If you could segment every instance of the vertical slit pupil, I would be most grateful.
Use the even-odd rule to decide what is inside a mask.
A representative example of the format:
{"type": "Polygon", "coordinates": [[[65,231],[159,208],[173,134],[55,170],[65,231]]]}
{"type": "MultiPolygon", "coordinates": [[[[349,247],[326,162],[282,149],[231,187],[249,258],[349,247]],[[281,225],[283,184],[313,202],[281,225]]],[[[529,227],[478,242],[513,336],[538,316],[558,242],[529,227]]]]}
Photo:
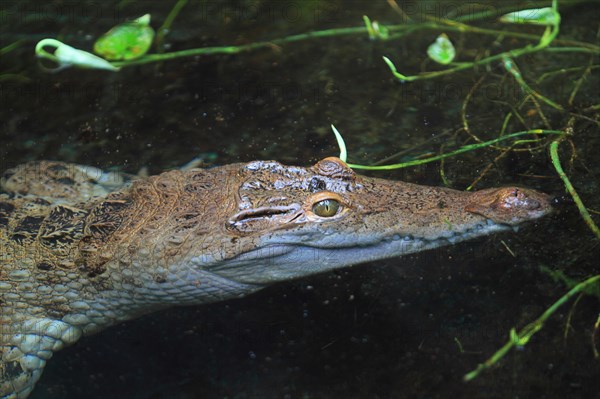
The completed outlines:
{"type": "Polygon", "coordinates": [[[333,216],[338,212],[340,205],[338,201],[331,199],[326,199],[313,204],[313,212],[317,215],[323,217],[329,217],[333,216]]]}

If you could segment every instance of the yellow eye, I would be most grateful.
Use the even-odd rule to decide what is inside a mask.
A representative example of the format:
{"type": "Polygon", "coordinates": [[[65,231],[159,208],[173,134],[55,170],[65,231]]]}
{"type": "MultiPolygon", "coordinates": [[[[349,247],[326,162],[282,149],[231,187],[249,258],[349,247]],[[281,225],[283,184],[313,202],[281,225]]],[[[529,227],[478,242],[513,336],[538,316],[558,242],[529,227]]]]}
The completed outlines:
{"type": "Polygon", "coordinates": [[[337,201],[332,199],[324,199],[313,204],[312,210],[315,215],[322,217],[331,217],[337,214],[341,204],[337,201]]]}

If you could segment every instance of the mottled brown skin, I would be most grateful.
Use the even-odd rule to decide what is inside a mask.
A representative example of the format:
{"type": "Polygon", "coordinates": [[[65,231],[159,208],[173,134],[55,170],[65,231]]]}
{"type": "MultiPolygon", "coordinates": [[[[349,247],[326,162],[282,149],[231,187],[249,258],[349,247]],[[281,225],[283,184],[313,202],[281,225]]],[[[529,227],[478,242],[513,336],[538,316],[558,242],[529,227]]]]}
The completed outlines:
{"type": "Polygon", "coordinates": [[[33,162],[5,172],[1,185],[7,193],[0,196],[0,399],[27,398],[53,352],[77,341],[81,335],[94,333],[115,323],[170,306],[198,304],[244,296],[269,284],[363,262],[426,250],[503,230],[550,213],[549,197],[542,193],[513,187],[489,189],[473,193],[359,176],[337,158],[326,158],[310,168],[287,166],[269,160],[204,169],[176,170],[130,182],[128,177],[91,168],[57,162],[33,162]]]}

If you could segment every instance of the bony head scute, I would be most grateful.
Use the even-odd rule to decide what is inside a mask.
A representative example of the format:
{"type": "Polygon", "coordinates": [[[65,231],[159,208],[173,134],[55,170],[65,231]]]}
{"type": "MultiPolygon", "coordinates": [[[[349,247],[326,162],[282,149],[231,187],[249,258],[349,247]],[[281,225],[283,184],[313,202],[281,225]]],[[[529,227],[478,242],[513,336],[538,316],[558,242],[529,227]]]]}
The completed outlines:
{"type": "Polygon", "coordinates": [[[306,202],[305,209],[308,215],[317,218],[323,218],[321,219],[332,218],[341,215],[346,209],[343,198],[337,193],[326,191],[322,191],[309,197],[306,202]]]}
{"type": "Polygon", "coordinates": [[[355,174],[353,170],[343,161],[336,157],[328,157],[316,163],[311,169],[312,171],[321,176],[324,176],[336,179],[339,179],[347,181],[351,181],[355,178],[355,174]]]}

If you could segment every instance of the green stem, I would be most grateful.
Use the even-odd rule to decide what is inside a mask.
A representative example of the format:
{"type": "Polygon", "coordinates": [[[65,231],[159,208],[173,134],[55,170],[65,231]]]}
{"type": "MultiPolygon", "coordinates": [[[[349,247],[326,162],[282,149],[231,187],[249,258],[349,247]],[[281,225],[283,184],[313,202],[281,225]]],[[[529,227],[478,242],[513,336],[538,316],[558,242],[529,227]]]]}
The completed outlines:
{"type": "Polygon", "coordinates": [[[118,62],[112,63],[116,66],[123,67],[150,63],[169,60],[177,58],[202,55],[225,54],[235,54],[261,48],[269,48],[287,43],[295,42],[309,39],[335,36],[349,34],[363,34],[367,32],[366,27],[354,27],[350,28],[342,28],[325,30],[305,33],[267,41],[250,43],[245,45],[237,46],[209,47],[184,50],[162,54],[153,54],[147,55],[135,60],[118,62]]]}
{"type": "Polygon", "coordinates": [[[402,81],[413,81],[434,78],[455,73],[464,70],[471,69],[477,66],[487,65],[493,62],[501,60],[505,57],[509,56],[515,58],[539,51],[544,48],[539,44],[535,46],[529,45],[523,48],[512,50],[481,59],[473,62],[463,63],[451,68],[439,71],[426,72],[415,75],[409,76],[399,73],[391,60],[384,56],[383,59],[386,63],[395,77],[402,81]]]}
{"type": "Polygon", "coordinates": [[[348,164],[348,166],[354,169],[373,170],[390,170],[414,166],[428,163],[436,161],[463,153],[481,148],[487,147],[493,144],[512,138],[530,134],[539,135],[546,135],[551,134],[560,135],[564,135],[565,133],[561,131],[553,130],[533,129],[533,130],[518,132],[499,137],[495,139],[484,142],[464,146],[454,151],[425,159],[420,159],[402,163],[390,165],[371,166],[356,164],[348,164]]]}
{"type": "MultiPolygon", "coordinates": [[[[554,41],[560,30],[560,18],[557,16],[557,21],[554,25],[547,27],[544,33],[535,46],[529,45],[524,47],[504,52],[472,62],[462,63],[451,68],[439,71],[427,72],[420,73],[416,75],[409,76],[399,73],[391,60],[384,56],[383,59],[390,69],[393,75],[398,79],[402,81],[411,81],[434,78],[455,73],[464,70],[473,68],[477,66],[487,65],[491,63],[507,57],[516,58],[528,54],[534,53],[546,48],[554,41]]],[[[558,16],[557,4],[557,0],[553,0],[552,7],[558,16]]],[[[459,27],[464,29],[470,26],[457,23],[459,27]]]]}
{"type": "Polygon", "coordinates": [[[10,52],[17,48],[26,41],[24,39],[20,39],[0,49],[0,56],[1,56],[10,52]]]}
{"type": "Polygon", "coordinates": [[[482,372],[488,369],[494,365],[508,353],[513,347],[526,345],[533,335],[539,331],[548,318],[558,310],[558,308],[568,301],[574,296],[583,291],[589,286],[600,281],[600,275],[596,275],[578,284],[546,310],[541,316],[517,333],[514,329],[511,332],[511,338],[506,344],[487,360],[483,363],[478,365],[476,369],[470,372],[463,377],[464,381],[470,381],[477,377],[482,372]]]}
{"type": "MultiPolygon", "coordinates": [[[[268,48],[294,42],[318,38],[334,37],[335,36],[363,34],[368,33],[372,38],[373,32],[366,26],[359,27],[339,28],[310,32],[267,41],[257,42],[239,46],[223,46],[191,49],[162,54],[150,54],[135,60],[123,62],[114,62],[115,66],[123,67],[163,61],[184,57],[220,54],[234,54],[264,48],[268,48]]],[[[456,21],[439,19],[435,22],[430,22],[419,24],[401,24],[385,26],[390,33],[388,40],[395,39],[401,36],[423,29],[467,32],[485,34],[495,36],[500,35],[525,39],[538,40],[538,36],[517,32],[490,29],[475,27],[456,21]],[[393,36],[391,32],[400,32],[393,36]]],[[[504,56],[508,55],[515,58],[523,55],[538,51],[546,47],[556,38],[560,27],[556,24],[551,35],[544,34],[538,45],[534,46],[529,45],[524,48],[513,50],[477,61],[458,65],[447,70],[422,74],[415,78],[404,76],[405,80],[414,80],[444,75],[471,68],[480,65],[485,65],[500,59],[504,56]]],[[[582,52],[600,52],[598,47],[581,42],[581,46],[592,46],[586,50],[578,50],[582,52]]],[[[397,73],[395,68],[389,59],[384,58],[396,76],[400,79],[402,75],[397,73]]],[[[572,46],[569,51],[577,51],[572,46]]],[[[377,36],[381,40],[386,40],[381,37],[377,36]]]]}
{"type": "Polygon", "coordinates": [[[560,69],[544,73],[536,80],[536,84],[538,84],[548,77],[554,76],[555,75],[568,73],[572,72],[576,72],[590,68],[590,70],[592,70],[600,68],[600,64],[594,64],[596,65],[586,66],[580,66],[568,68],[560,68],[560,69]]]}
{"type": "Polygon", "coordinates": [[[585,222],[598,239],[600,239],[600,230],[591,217],[580,197],[562,168],[558,154],[559,140],[554,140],[550,146],[550,153],[553,165],[555,168],[559,176],[563,181],[565,187],[573,199],[581,215],[585,222]]]}
{"type": "MultiPolygon", "coordinates": [[[[234,54],[264,48],[270,48],[278,45],[317,38],[321,38],[369,33],[366,27],[359,27],[339,28],[310,32],[261,42],[257,42],[239,46],[221,46],[190,49],[161,54],[151,54],[132,61],[115,62],[113,65],[123,67],[165,61],[185,57],[220,54],[234,54]]],[[[386,27],[390,32],[399,31],[399,34],[389,36],[388,40],[396,39],[419,30],[444,30],[465,32],[466,31],[491,35],[495,36],[499,35],[527,39],[538,39],[538,36],[516,32],[478,28],[467,25],[459,27],[454,27],[436,23],[425,23],[416,25],[391,25],[386,27]]],[[[591,48],[585,48],[569,47],[570,51],[577,51],[587,53],[596,53],[600,50],[595,46],[591,48]]],[[[482,63],[466,63],[461,69],[469,68],[482,63]]],[[[492,62],[502,56],[487,61],[492,62]]],[[[558,52],[560,48],[551,51],[558,52]]],[[[588,45],[586,42],[581,45],[588,45]]]]}
{"type": "MultiPolygon", "coordinates": [[[[270,48],[288,43],[306,40],[347,35],[363,35],[368,32],[373,37],[372,29],[367,26],[343,28],[337,28],[311,32],[265,41],[251,43],[239,46],[225,46],[198,48],[184,50],[168,53],[149,54],[135,60],[113,62],[113,66],[124,67],[166,61],[184,57],[221,54],[235,54],[262,48],[270,48]]],[[[400,24],[385,26],[386,30],[390,33],[387,37],[376,35],[378,40],[392,40],[420,30],[441,30],[477,33],[495,36],[501,35],[505,36],[531,40],[537,40],[538,36],[524,33],[475,27],[459,22],[463,21],[472,21],[494,16],[488,12],[483,12],[476,15],[458,16],[456,20],[438,19],[431,18],[436,22],[427,22],[419,24],[400,24]]],[[[186,0],[179,0],[168,15],[164,23],[158,30],[157,39],[158,51],[160,52],[164,36],[175,18],[188,1],[186,0]]],[[[500,59],[501,55],[472,63],[467,63],[448,70],[431,74],[423,77],[433,77],[485,64],[500,59]]],[[[570,51],[575,51],[593,53],[600,52],[599,47],[588,43],[581,43],[565,40],[565,44],[582,46],[580,50],[573,46],[570,51]]],[[[501,8],[503,12],[519,8],[511,5],[511,7],[501,8]]],[[[567,5],[579,4],[580,0],[567,2],[567,5]]],[[[43,57],[56,61],[52,56],[46,53],[43,57]]],[[[512,52],[506,52],[512,56],[519,56],[527,53],[516,54],[512,52]]],[[[535,47],[528,52],[537,51],[535,47]]],[[[392,62],[387,59],[388,65],[392,62]]]]}
{"type": "Polygon", "coordinates": [[[576,52],[583,53],[596,54],[600,54],[600,48],[595,48],[575,47],[549,47],[542,50],[546,52],[561,53],[571,53],[576,52]]]}
{"type": "Polygon", "coordinates": [[[515,63],[508,57],[503,57],[503,63],[506,69],[514,78],[520,86],[522,90],[526,93],[535,97],[542,101],[548,105],[560,111],[564,111],[564,108],[555,102],[532,89],[525,81],[522,76],[519,69],[515,63]]]}
{"type": "Polygon", "coordinates": [[[182,9],[186,4],[188,0],[178,0],[178,1],[169,13],[167,17],[161,27],[157,31],[156,42],[156,46],[157,52],[162,53],[164,50],[163,46],[164,38],[169,31],[172,24],[175,19],[182,9]]]}

